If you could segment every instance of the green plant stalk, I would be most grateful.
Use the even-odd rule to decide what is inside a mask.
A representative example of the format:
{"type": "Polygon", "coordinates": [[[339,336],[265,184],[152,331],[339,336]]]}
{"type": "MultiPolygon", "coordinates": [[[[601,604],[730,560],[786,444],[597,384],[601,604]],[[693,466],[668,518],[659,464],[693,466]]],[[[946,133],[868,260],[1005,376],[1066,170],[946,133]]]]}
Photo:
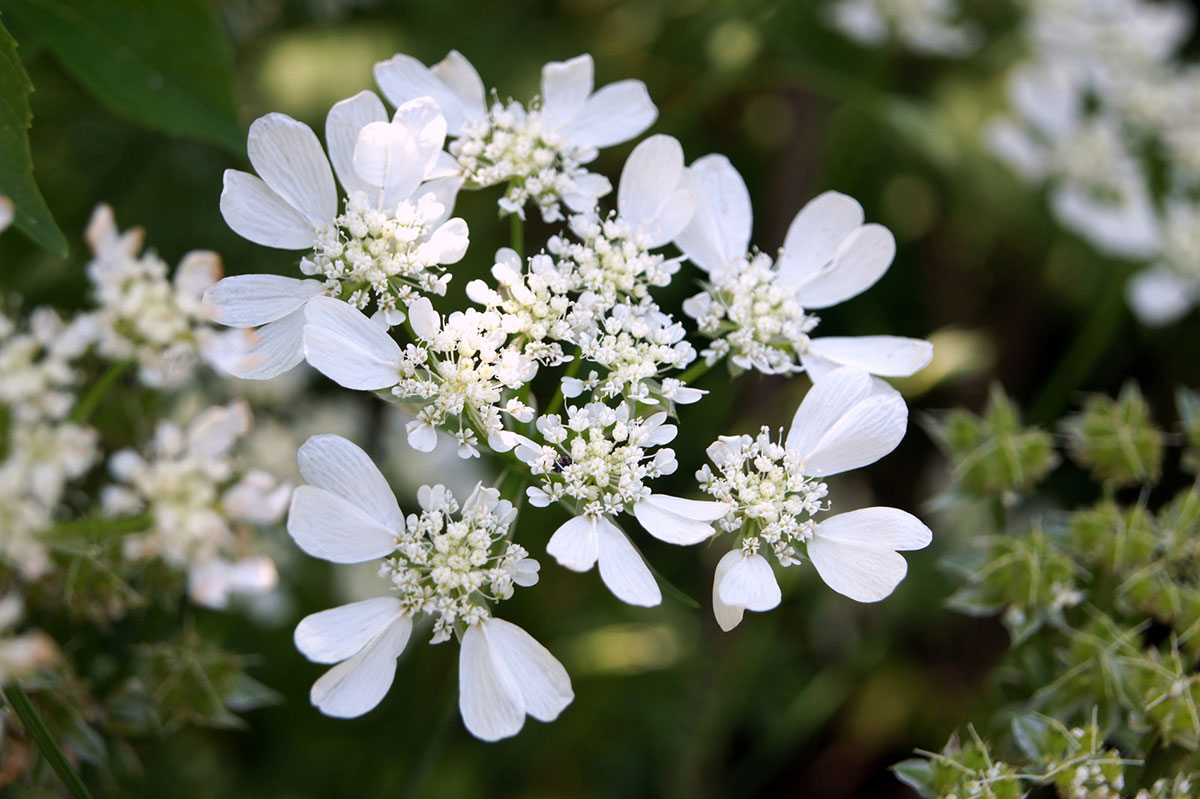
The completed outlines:
{"type": "Polygon", "coordinates": [[[521,258],[524,258],[524,240],[523,221],[518,214],[514,213],[509,215],[510,223],[510,232],[511,246],[521,258]]]}
{"type": "Polygon", "coordinates": [[[81,519],[58,523],[50,529],[48,535],[52,538],[63,538],[96,535],[121,535],[148,530],[153,524],[153,518],[149,512],[132,516],[115,518],[81,519]]]}
{"type": "Polygon", "coordinates": [[[1047,423],[1058,417],[1070,403],[1073,394],[1081,388],[1121,327],[1124,305],[1123,279],[1114,270],[1110,270],[1109,279],[1090,316],[1073,341],[1041,392],[1032,404],[1029,419],[1035,423],[1047,423]]]}
{"type": "Polygon", "coordinates": [[[4,695],[37,745],[39,749],[56,773],[72,797],[76,799],[91,799],[92,795],[61,749],[44,721],[32,704],[28,696],[17,682],[11,682],[4,688],[4,695]]]}
{"type": "Polygon", "coordinates": [[[108,368],[91,386],[86,393],[75,406],[68,417],[67,421],[76,424],[83,424],[90,418],[103,399],[130,366],[132,362],[126,361],[119,361],[111,364],[108,368]]]}

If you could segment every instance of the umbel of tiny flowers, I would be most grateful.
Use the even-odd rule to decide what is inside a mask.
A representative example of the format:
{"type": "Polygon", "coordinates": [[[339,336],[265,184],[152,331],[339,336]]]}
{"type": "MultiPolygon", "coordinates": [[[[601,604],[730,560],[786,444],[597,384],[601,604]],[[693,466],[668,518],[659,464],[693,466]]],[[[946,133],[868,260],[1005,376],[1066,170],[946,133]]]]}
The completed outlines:
{"type": "Polygon", "coordinates": [[[459,660],[460,710],[465,726],[474,736],[491,741],[517,734],[528,715],[545,722],[554,720],[574,698],[568,674],[551,653],[519,627],[491,615],[490,604],[511,597],[514,587],[536,584],[538,564],[507,537],[517,510],[494,489],[479,486],[461,506],[444,486],[423,486],[417,494],[422,511],[405,518],[383,475],[361,449],[339,436],[324,435],[311,438],[298,452],[298,465],[307,484],[295,490],[287,530],[305,553],[337,563],[380,562],[380,575],[390,586],[391,594],[312,614],[301,621],[294,632],[297,648],[313,662],[335,664],[312,687],[311,700],[325,715],[355,718],[379,704],[394,679],[396,660],[406,647],[417,615],[433,618],[433,644],[457,637],[462,642],[459,660]]]}
{"type": "Polygon", "coordinates": [[[700,332],[714,340],[702,354],[711,365],[727,354],[735,370],[754,369],[767,373],[790,373],[805,370],[817,381],[838,365],[852,365],[884,377],[910,376],[928,364],[933,352],[927,341],[891,336],[809,338],[819,319],[807,311],[833,306],[868,289],[888,270],[895,252],[894,238],[884,226],[864,223],[864,210],[852,197],[829,191],[809,202],[793,219],[776,260],[760,252],[748,252],[752,223],[751,201],[743,179],[724,156],[711,155],[698,159],[690,168],[700,194],[695,216],[674,241],[684,254],[706,273],[705,291],[684,303],[685,313],[697,320],[700,332]]]}
{"type": "Polygon", "coordinates": [[[723,437],[709,447],[708,454],[716,469],[704,466],[697,475],[703,489],[730,509],[719,526],[741,537],[738,546],[720,559],[714,576],[712,609],[721,628],[728,631],[740,623],[745,610],[764,612],[778,605],[782,597],[774,573],[762,550],[769,548],[781,566],[795,565],[806,553],[825,582],[836,591],[861,602],[874,602],[888,596],[906,573],[906,563],[895,551],[926,547],[932,537],[927,527],[909,514],[892,508],[871,508],[835,515],[817,523],[811,517],[827,510],[825,477],[869,465],[893,450],[905,434],[908,408],[894,391],[882,390],[866,371],[841,366],[816,383],[801,402],[783,445],[775,442],[765,428],[758,436],[723,437]]]}
{"type": "Polygon", "coordinates": [[[627,79],[594,91],[594,64],[590,55],[582,55],[565,62],[550,62],[543,67],[541,96],[526,107],[514,102],[486,104],[484,83],[470,62],[457,51],[451,51],[442,61],[428,68],[409,55],[400,54],[375,66],[375,78],[388,100],[398,105],[419,97],[432,97],[445,113],[450,135],[457,138],[449,147],[468,183],[479,188],[504,183],[509,186],[500,204],[502,213],[515,213],[524,218],[525,203],[536,202],[546,222],[561,220],[560,200],[573,212],[592,211],[599,197],[612,190],[607,179],[582,168],[596,157],[598,149],[631,140],[647,129],[658,115],[643,82],[627,79]]]}
{"type": "Polygon", "coordinates": [[[312,298],[327,294],[341,297],[361,308],[374,301],[384,325],[403,321],[399,305],[418,292],[445,292],[441,266],[456,263],[466,251],[468,232],[463,219],[448,219],[461,180],[454,176],[455,164],[442,150],[447,125],[437,105],[426,96],[402,104],[388,122],[382,103],[368,91],[333,106],[326,121],[328,160],[311,128],[278,112],[260,118],[250,126],[248,155],[259,176],[227,169],[220,209],[230,228],[249,240],[273,248],[311,251],[300,262],[301,271],[318,279],[299,279],[273,275],[245,275],[226,278],[205,292],[205,303],[212,320],[237,329],[226,336],[219,360],[225,370],[242,378],[267,379],[287,371],[302,361],[303,306],[312,298]],[[334,169],[348,195],[340,216],[334,169]]]}

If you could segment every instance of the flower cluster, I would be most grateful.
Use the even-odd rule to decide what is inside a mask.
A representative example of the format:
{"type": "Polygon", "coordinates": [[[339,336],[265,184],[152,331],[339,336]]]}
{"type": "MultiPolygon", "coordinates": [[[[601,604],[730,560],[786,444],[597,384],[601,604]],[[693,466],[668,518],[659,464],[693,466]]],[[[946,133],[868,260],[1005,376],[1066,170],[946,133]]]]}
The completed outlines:
{"type": "Polygon", "coordinates": [[[307,484],[296,489],[288,519],[288,531],[300,547],[312,555],[339,563],[380,561],[379,574],[389,586],[391,594],[312,614],[301,621],[294,634],[298,649],[315,663],[338,663],[312,686],[312,703],[330,716],[351,717],[363,714],[380,702],[392,683],[396,659],[407,646],[416,616],[433,617],[433,644],[457,637],[460,641],[460,709],[469,731],[487,741],[513,735],[522,727],[526,714],[543,721],[552,721],[573,698],[567,673],[548,651],[517,626],[491,616],[490,604],[512,597],[514,585],[531,586],[538,581],[538,563],[508,537],[517,509],[495,489],[479,486],[461,506],[444,486],[422,486],[417,495],[422,511],[405,518],[382,473],[359,447],[335,435],[313,436],[299,451],[298,464],[307,484]]]}
{"type": "Polygon", "coordinates": [[[981,42],[981,32],[973,23],[963,20],[959,0],[838,0],[825,10],[830,24],[848,37],[866,46],[880,46],[891,36],[913,52],[951,58],[964,57],[976,50],[981,42]]]}
{"type": "Polygon", "coordinates": [[[275,587],[275,565],[267,558],[238,552],[249,542],[237,540],[236,524],[269,525],[280,521],[287,506],[292,487],[259,470],[249,470],[238,478],[231,453],[238,440],[249,432],[251,420],[248,406],[240,401],[230,405],[212,407],[197,415],[185,429],[169,421],[160,422],[146,456],[131,449],[119,451],[109,458],[109,469],[116,482],[104,488],[101,507],[108,516],[126,516],[149,512],[148,529],[125,538],[124,554],[131,559],[155,558],[189,572],[192,598],[199,603],[223,608],[230,593],[257,594],[275,587]]]}
{"type": "MultiPolygon", "coordinates": [[[[326,282],[259,275],[227,278],[205,294],[215,320],[249,330],[245,377],[268,378],[303,360],[346,389],[374,392],[413,414],[405,429],[411,447],[428,453],[450,432],[463,459],[489,455],[509,463],[504,493],[481,484],[461,506],[443,486],[423,486],[417,494],[422,511],[405,519],[388,485],[366,454],[342,438],[315,436],[300,450],[301,486],[290,505],[289,532],[306,553],[336,562],[378,561],[393,594],[310,616],[297,628],[297,645],[311,660],[338,664],[314,685],[312,702],[329,715],[359,716],[381,701],[417,617],[432,617],[434,642],[460,639],[460,709],[468,730],[488,740],[516,733],[526,715],[549,721],[570,702],[570,682],[558,662],[523,632],[491,615],[491,604],[536,579],[536,565],[514,538],[515,501],[562,506],[572,517],[551,534],[545,551],[569,571],[597,570],[604,585],[626,604],[654,607],[663,601],[659,582],[624,525],[631,516],[652,538],[679,546],[696,545],[723,531],[738,539],[717,570],[713,610],[726,630],[748,609],[765,610],[779,603],[779,588],[759,547],[772,547],[783,566],[808,558],[833,589],[862,602],[883,599],[905,575],[901,551],[926,546],[930,531],[912,516],[891,508],[868,508],[817,521],[807,517],[826,510],[824,477],[871,463],[894,448],[907,427],[907,406],[880,377],[912,375],[932,357],[929,342],[887,336],[809,339],[817,320],[808,310],[829,307],[868,289],[887,271],[895,252],[894,238],[849,197],[830,191],[799,212],[776,261],[750,249],[751,201],[742,179],[723,156],[705,156],[688,167],[679,141],[657,134],[636,145],[621,172],[614,210],[596,208],[609,181],[581,170],[597,149],[637,136],[656,115],[641,83],[627,80],[594,92],[590,56],[545,66],[541,102],[484,104],[484,85],[466,59],[454,52],[431,69],[402,54],[376,66],[376,80],[398,111],[391,122],[326,124],[329,155],[347,193],[346,214],[335,219],[335,186],[316,137],[300,124],[272,114],[251,126],[249,153],[263,180],[228,172],[222,207],[233,229],[256,242],[305,250],[300,270],[326,282]],[[706,500],[661,494],[652,484],[677,471],[674,415],[706,394],[691,382],[727,355],[733,374],[752,368],[779,375],[806,371],[815,383],[798,412],[786,445],[726,441],[715,472],[700,473],[706,500]],[[521,215],[526,202],[538,205],[545,220],[565,222],[538,253],[525,257],[520,219],[514,218],[514,245],[494,251],[490,280],[474,279],[465,286],[472,308],[441,311],[452,271],[439,268],[466,256],[466,223],[453,219],[437,231],[412,209],[393,213],[396,196],[445,218],[449,206],[426,188],[441,179],[457,191],[504,185],[499,211],[521,215]],[[700,363],[684,322],[660,307],[655,291],[670,286],[687,259],[705,272],[704,292],[684,308],[713,342],[700,363]],[[401,193],[387,194],[401,172],[409,176],[401,193]],[[440,230],[454,225],[451,254],[440,230]],[[279,237],[292,217],[295,242],[279,237]]],[[[369,97],[366,92],[336,105],[330,120],[369,97]]]]}
{"type": "Polygon", "coordinates": [[[1026,60],[1015,67],[1009,80],[1010,114],[992,121],[985,133],[989,148],[1026,180],[1049,187],[1052,209],[1061,222],[1108,255],[1153,263],[1128,284],[1129,305],[1146,324],[1167,324],[1188,312],[1200,294],[1200,266],[1195,245],[1186,240],[1200,197],[1200,140],[1194,135],[1200,121],[1197,74],[1178,54],[1190,35],[1193,17],[1181,4],[1128,0],[1028,0],[1023,33],[1028,49],[1026,60]],[[1162,195],[1156,197],[1155,184],[1165,183],[1162,195]]]}
{"type": "Polygon", "coordinates": [[[168,265],[152,252],[139,255],[144,235],[140,229],[119,232],[111,208],[103,204],[94,211],[86,236],[94,256],[87,269],[97,308],[92,314],[97,336],[96,346],[105,359],[137,362],[141,381],[151,387],[176,387],[191,377],[198,363],[212,344],[214,332],[202,311],[201,298],[204,291],[221,277],[221,261],[215,253],[200,250],[185,255],[172,277],[168,277],[168,265]]]}
{"type": "Polygon", "coordinates": [[[541,97],[524,106],[516,101],[485,103],[485,86],[472,64],[456,50],[430,69],[408,55],[399,54],[375,66],[376,79],[387,98],[398,105],[420,97],[433,97],[445,114],[450,134],[457,137],[448,150],[457,162],[461,175],[474,189],[503,184],[507,191],[498,204],[502,214],[518,214],[523,220],[525,204],[536,204],[545,222],[562,220],[561,204],[576,212],[590,211],[611,187],[606,177],[587,172],[584,165],[596,158],[598,149],[626,141],[642,133],[657,118],[657,111],[641,81],[621,81],[594,92],[594,66],[591,56],[585,54],[565,62],[551,62],[543,68],[541,97]]]}
{"type": "Polygon", "coordinates": [[[70,419],[80,374],[75,362],[90,346],[94,329],[86,318],[65,322],[49,308],[33,312],[26,330],[15,321],[0,315],[0,370],[6,377],[0,384],[0,416],[3,432],[0,446],[0,558],[30,580],[43,575],[51,565],[43,534],[53,525],[68,482],[86,473],[99,457],[96,431],[70,419]]]}

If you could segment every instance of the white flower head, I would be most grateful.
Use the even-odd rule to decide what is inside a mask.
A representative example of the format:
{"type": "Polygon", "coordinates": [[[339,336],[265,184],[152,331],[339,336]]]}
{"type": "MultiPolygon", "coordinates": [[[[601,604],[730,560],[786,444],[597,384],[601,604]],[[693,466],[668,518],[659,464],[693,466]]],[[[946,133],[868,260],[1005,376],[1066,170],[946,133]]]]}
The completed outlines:
{"type": "Polygon", "coordinates": [[[445,112],[449,133],[456,137],[449,150],[456,157],[463,177],[478,188],[507,182],[509,188],[500,202],[501,212],[523,214],[527,202],[537,203],[546,222],[561,219],[561,202],[575,212],[588,211],[612,188],[605,177],[587,172],[582,166],[595,158],[598,149],[630,140],[646,129],[658,115],[642,81],[621,81],[594,91],[594,63],[589,55],[547,64],[543,69],[541,102],[524,106],[515,102],[486,104],[484,84],[473,66],[458,51],[452,51],[440,63],[428,68],[409,55],[400,54],[375,66],[376,81],[392,103],[401,104],[418,97],[431,96],[445,112]]]}
{"type": "Polygon", "coordinates": [[[510,598],[515,587],[536,584],[538,567],[523,548],[508,540],[508,531],[517,513],[496,489],[479,485],[461,505],[444,485],[422,486],[417,493],[421,512],[404,517],[384,477],[362,450],[343,438],[328,435],[312,437],[297,454],[300,470],[308,484],[295,490],[288,522],[289,532],[302,550],[338,564],[379,560],[379,573],[393,593],[307,616],[296,629],[295,641],[302,654],[317,662],[338,664],[313,684],[311,702],[329,716],[350,717],[366,713],[382,700],[394,677],[396,659],[407,646],[414,618],[422,614],[433,618],[433,644],[460,637],[460,705],[464,721],[471,733],[490,741],[517,733],[527,713],[545,722],[554,719],[573,697],[565,670],[543,647],[514,625],[493,618],[488,604],[510,598]]]}
{"type": "Polygon", "coordinates": [[[251,125],[248,145],[249,157],[259,176],[228,169],[220,206],[227,223],[244,238],[269,247],[311,251],[301,260],[301,271],[316,278],[303,280],[271,275],[250,275],[227,278],[205,292],[205,306],[211,319],[233,328],[215,347],[214,360],[226,371],[243,378],[268,379],[291,369],[303,359],[304,304],[323,293],[342,296],[360,308],[374,301],[382,320],[397,322],[397,306],[420,292],[444,293],[448,277],[442,268],[463,258],[469,239],[464,220],[449,217],[460,182],[450,157],[442,151],[447,123],[436,103],[426,96],[402,103],[389,121],[381,101],[368,91],[335,104],[327,119],[328,159],[311,128],[283,114],[268,114],[251,125]],[[339,214],[334,170],[348,195],[343,213],[339,214]]]}

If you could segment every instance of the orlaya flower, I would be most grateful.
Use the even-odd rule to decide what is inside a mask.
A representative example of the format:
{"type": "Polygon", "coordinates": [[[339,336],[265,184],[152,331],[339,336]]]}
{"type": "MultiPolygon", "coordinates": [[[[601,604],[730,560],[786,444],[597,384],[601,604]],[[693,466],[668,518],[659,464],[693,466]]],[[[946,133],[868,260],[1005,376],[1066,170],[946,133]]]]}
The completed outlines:
{"type": "MultiPolygon", "coordinates": [[[[685,255],[711,277],[711,293],[732,293],[722,313],[733,314],[739,301],[745,299],[747,317],[728,320],[750,331],[764,322],[778,332],[757,351],[782,350],[780,363],[748,353],[733,356],[738,366],[770,372],[795,371],[792,351],[815,381],[839,366],[851,365],[882,377],[910,376],[928,364],[933,352],[928,341],[892,336],[810,338],[808,334],[818,321],[804,312],[830,307],[855,296],[874,285],[889,268],[895,253],[895,238],[883,225],[865,224],[862,206],[850,196],[831,191],[812,199],[793,219],[774,265],[763,255],[748,254],[752,224],[751,197],[740,175],[723,155],[708,155],[690,165],[700,199],[691,221],[674,240],[685,255]],[[765,290],[772,299],[764,312],[758,293],[765,290]]],[[[720,304],[709,292],[685,302],[685,311],[701,320],[720,304]]]]}
{"type": "MultiPolygon", "coordinates": [[[[565,62],[550,62],[544,66],[542,76],[542,115],[544,133],[558,137],[584,155],[579,161],[585,163],[595,157],[597,148],[607,147],[633,139],[649,127],[657,117],[657,109],[650,99],[644,83],[638,80],[619,81],[594,91],[594,62],[590,55],[584,54],[565,62]]],[[[429,68],[411,56],[399,54],[374,66],[375,78],[384,94],[393,104],[400,105],[415,98],[430,96],[441,106],[451,135],[462,136],[472,123],[486,124],[488,112],[483,81],[468,60],[457,51],[452,51],[440,62],[429,68]]]]}
{"type": "MultiPolygon", "coordinates": [[[[220,209],[231,229],[253,242],[278,249],[322,251],[341,247],[338,225],[338,195],[330,160],[351,201],[390,212],[406,201],[429,195],[444,209],[440,217],[428,220],[429,233],[421,243],[438,250],[434,259],[444,264],[459,260],[466,247],[466,226],[462,220],[446,220],[460,181],[453,177],[452,159],[442,151],[446,124],[436,104],[429,98],[418,98],[399,107],[390,122],[379,99],[368,91],[334,105],[327,118],[328,159],[311,128],[283,114],[271,113],[253,122],[248,136],[248,156],[258,175],[227,169],[220,209]]],[[[303,305],[328,291],[322,281],[270,275],[240,275],[223,279],[205,292],[206,311],[212,320],[233,328],[213,357],[227,371],[241,378],[268,379],[295,367],[302,359],[303,305]]],[[[301,268],[315,270],[312,260],[304,259],[301,268]]]]}
{"type": "MultiPolygon", "coordinates": [[[[802,474],[808,477],[821,478],[869,465],[892,451],[903,437],[907,426],[907,407],[898,393],[882,390],[867,372],[851,367],[833,369],[807,393],[796,412],[784,446],[798,457],[802,474]]],[[[860,601],[874,601],[887,595],[904,576],[903,559],[895,555],[895,549],[918,549],[928,543],[916,545],[912,524],[921,525],[915,518],[894,509],[879,508],[842,514],[820,522],[807,544],[810,557],[824,580],[834,589],[860,601]],[[877,539],[864,538],[860,530],[873,525],[883,530],[877,539]],[[886,591],[871,600],[861,598],[873,595],[866,586],[888,586],[886,591]],[[877,541],[877,549],[891,547],[891,555],[868,552],[877,541]],[[858,572],[853,570],[856,547],[861,549],[858,572]],[[897,573],[895,560],[900,559],[901,567],[897,573]],[[905,520],[890,514],[903,514],[905,520]]],[[[768,561],[759,552],[736,549],[722,557],[715,572],[713,593],[714,615],[725,631],[739,624],[745,610],[766,611],[780,604],[780,589],[768,561]]]]}
{"type": "MultiPolygon", "coordinates": [[[[338,563],[353,563],[383,558],[395,551],[406,526],[394,495],[380,472],[362,450],[339,436],[313,436],[298,452],[298,465],[307,485],[296,489],[288,522],[289,533],[305,552],[338,563]]],[[[546,722],[554,720],[574,698],[569,677],[561,664],[539,643],[517,626],[485,614],[467,624],[462,636],[459,665],[460,711],[468,731],[488,742],[517,734],[527,715],[546,722]]],[[[397,658],[404,652],[412,632],[413,616],[399,596],[384,596],[352,603],[306,616],[296,627],[294,638],[298,650],[312,661],[335,665],[313,684],[310,701],[326,715],[347,718],[365,714],[383,700],[394,679],[397,658]]],[[[489,509],[499,505],[497,491],[478,487],[462,508],[466,512],[479,502],[489,509]]],[[[521,562],[517,578],[522,586],[536,583],[536,564],[521,562]]],[[[434,490],[422,488],[422,506],[432,503],[434,490]]]]}
{"type": "Polygon", "coordinates": [[[691,220],[698,202],[695,180],[685,167],[682,147],[674,137],[658,134],[641,141],[634,149],[622,169],[617,196],[617,216],[629,225],[632,233],[647,250],[665,245],[681,233],[691,220]]]}
{"type": "Polygon", "coordinates": [[[923,549],[932,541],[932,534],[928,527],[913,515],[897,508],[871,507],[835,515],[818,523],[807,546],[808,556],[824,582],[835,591],[859,602],[877,602],[889,596],[907,573],[907,562],[898,552],[923,549]]]}

